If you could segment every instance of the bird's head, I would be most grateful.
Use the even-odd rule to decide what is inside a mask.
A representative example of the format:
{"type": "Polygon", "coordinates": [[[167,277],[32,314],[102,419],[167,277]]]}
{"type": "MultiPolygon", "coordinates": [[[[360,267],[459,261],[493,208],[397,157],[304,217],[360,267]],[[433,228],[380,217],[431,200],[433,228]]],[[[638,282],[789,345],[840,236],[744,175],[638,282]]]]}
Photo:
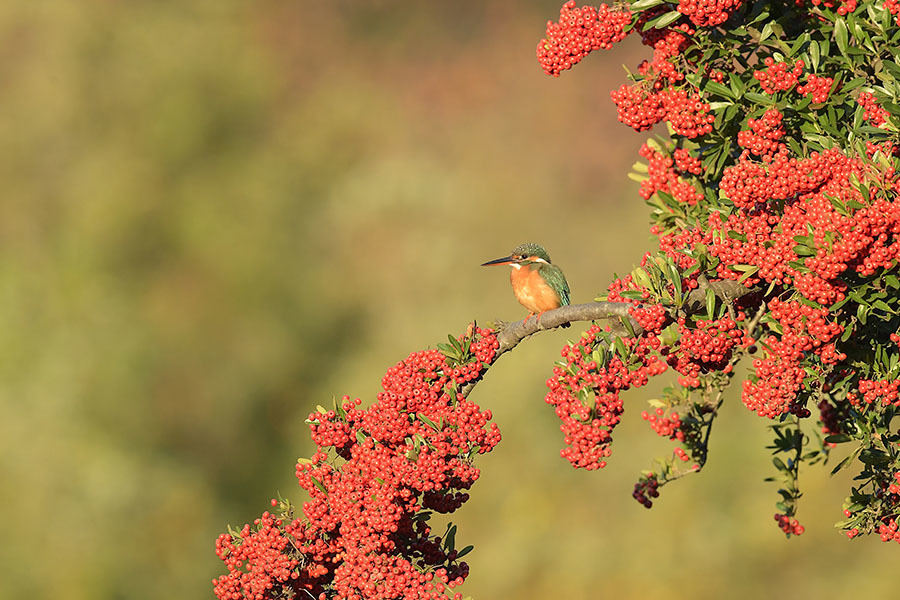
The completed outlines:
{"type": "Polygon", "coordinates": [[[519,268],[525,265],[542,262],[547,263],[551,263],[549,255],[543,247],[534,243],[525,243],[518,246],[512,251],[510,255],[483,263],[482,266],[511,265],[515,268],[519,268]]]}

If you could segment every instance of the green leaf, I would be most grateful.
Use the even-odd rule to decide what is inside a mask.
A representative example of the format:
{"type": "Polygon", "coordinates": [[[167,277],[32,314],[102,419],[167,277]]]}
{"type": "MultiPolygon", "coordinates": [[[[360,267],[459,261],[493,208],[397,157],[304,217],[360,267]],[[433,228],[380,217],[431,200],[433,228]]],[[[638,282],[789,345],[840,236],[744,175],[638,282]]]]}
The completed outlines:
{"type": "Polygon", "coordinates": [[[645,27],[645,30],[651,27],[657,29],[662,29],[673,23],[684,15],[680,12],[673,10],[649,21],[645,27]]]}
{"type": "Polygon", "coordinates": [[[818,43],[814,40],[812,40],[809,45],[808,51],[809,53],[813,72],[817,71],[820,59],[820,49],[818,43]]]}
{"type": "Polygon", "coordinates": [[[452,551],[455,547],[455,536],[457,529],[456,525],[451,524],[444,538],[443,544],[446,551],[452,551]]]}
{"type": "Polygon", "coordinates": [[[623,325],[628,333],[632,338],[636,337],[636,333],[634,327],[630,318],[628,317],[621,317],[620,319],[623,325]]]}
{"type": "Polygon", "coordinates": [[[448,339],[453,347],[457,352],[461,354],[462,352],[462,348],[459,341],[451,334],[448,334],[448,339]]]}
{"type": "Polygon", "coordinates": [[[834,31],[834,38],[837,45],[842,54],[846,56],[849,45],[848,40],[848,31],[846,23],[844,19],[839,17],[835,22],[834,31]]]}
{"type": "Polygon", "coordinates": [[[662,4],[666,0],[639,0],[633,3],[629,7],[632,12],[640,12],[652,7],[662,4]]]}
{"type": "Polygon", "coordinates": [[[416,415],[420,421],[437,431],[440,431],[441,428],[433,421],[423,414],[420,413],[416,415]]]}
{"type": "Polygon", "coordinates": [[[457,552],[456,557],[457,560],[468,554],[474,549],[474,545],[468,545],[463,548],[457,552]]]}
{"type": "Polygon", "coordinates": [[[891,461],[890,457],[885,453],[879,450],[873,448],[869,448],[862,451],[859,456],[860,459],[864,464],[876,466],[884,466],[890,463],[891,461]]]}
{"type": "Polygon", "coordinates": [[[714,291],[708,286],[705,291],[705,296],[707,315],[708,320],[713,320],[715,316],[715,303],[716,299],[714,291]]]}
{"type": "Polygon", "coordinates": [[[845,434],[833,434],[828,436],[823,440],[827,443],[835,443],[835,444],[848,442],[853,439],[851,437],[845,434]]]}
{"type": "Polygon", "coordinates": [[[720,83],[710,80],[705,83],[703,87],[704,91],[714,93],[723,96],[732,100],[736,100],[737,97],[733,91],[728,87],[720,83]]]}

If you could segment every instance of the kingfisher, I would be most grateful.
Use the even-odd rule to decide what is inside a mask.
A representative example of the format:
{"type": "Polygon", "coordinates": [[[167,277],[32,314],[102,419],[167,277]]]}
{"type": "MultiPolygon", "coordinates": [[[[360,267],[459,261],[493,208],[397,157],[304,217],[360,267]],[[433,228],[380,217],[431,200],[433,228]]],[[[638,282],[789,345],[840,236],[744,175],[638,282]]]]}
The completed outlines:
{"type": "Polygon", "coordinates": [[[550,256],[542,246],[534,243],[525,243],[516,247],[510,255],[483,263],[481,266],[508,265],[512,267],[510,279],[516,299],[530,312],[525,321],[536,314],[538,319],[546,311],[569,304],[570,289],[563,272],[558,266],[551,264],[550,256]]]}

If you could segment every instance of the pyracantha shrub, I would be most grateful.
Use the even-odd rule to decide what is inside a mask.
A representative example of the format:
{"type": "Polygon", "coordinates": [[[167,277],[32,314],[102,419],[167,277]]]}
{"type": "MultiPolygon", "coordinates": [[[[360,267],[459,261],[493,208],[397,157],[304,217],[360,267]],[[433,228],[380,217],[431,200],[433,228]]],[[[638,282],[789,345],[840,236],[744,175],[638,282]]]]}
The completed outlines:
{"type": "MultiPolygon", "coordinates": [[[[786,2],[727,0],[640,1],[595,7],[566,2],[536,48],[544,72],[557,77],[597,49],[607,49],[634,32],[650,50],[625,83],[610,92],[621,122],[640,133],[665,123],[666,135],[647,139],[631,177],[640,182],[639,196],[649,205],[655,245],[631,272],[611,282],[597,304],[610,322],[591,325],[576,342],[566,345],[547,383],[546,402],[555,408],[563,435],[562,455],[574,468],[601,469],[613,455],[613,432],[625,412],[621,393],[671,369],[675,382],[641,414],[653,431],[677,444],[671,455],[638,479],[632,496],[649,508],[665,484],[704,468],[712,427],[730,381],[739,375],[741,400],[750,411],[771,422],[773,462],[780,487],[774,523],[789,536],[805,531],[797,519],[800,465],[835,463],[832,472],[851,467],[857,472],[839,524],[849,539],[868,534],[900,543],[900,432],[895,417],[900,411],[900,180],[897,172],[900,137],[900,3],[891,1],[793,0],[786,2]]],[[[439,533],[430,524],[431,515],[452,513],[464,503],[479,474],[472,459],[493,449],[501,438],[489,412],[468,400],[468,395],[501,351],[500,334],[475,327],[433,350],[414,353],[386,372],[376,403],[364,408],[347,397],[308,416],[316,452],[296,465],[298,484],[309,494],[300,514],[286,501],[272,500],[276,511],[220,536],[215,547],[228,572],[213,581],[219,600],[294,598],[335,599],[462,598],[455,589],[469,574],[452,523],[439,533]]],[[[536,322],[521,338],[541,328],[536,322]]]]}
{"type": "Polygon", "coordinates": [[[630,28],[653,52],[611,96],[621,122],[640,132],[665,122],[668,135],[646,141],[632,175],[651,210],[651,231],[659,243],[630,274],[613,282],[602,299],[632,305],[631,320],[601,329],[592,327],[564,353],[549,382],[547,401],[558,409],[565,445],[562,455],[578,468],[604,467],[612,452],[612,431],[625,411],[618,392],[645,384],[646,377],[673,368],[678,382],[643,415],[657,433],[678,443],[675,452],[636,484],[634,498],[649,507],[663,485],[705,465],[709,433],[725,389],[742,358],[749,372],[742,377],[741,398],[748,409],[773,422],[775,465],[782,485],[775,522],[789,536],[804,532],[796,518],[799,465],[833,461],[835,451],[843,455],[833,470],[853,465],[859,470],[840,525],[851,537],[870,532],[895,541],[900,504],[895,474],[900,468],[900,432],[893,416],[898,412],[900,301],[900,179],[896,173],[900,122],[900,8],[889,2],[772,2],[639,0],[626,5],[633,18],[630,28]]]}
{"type": "Polygon", "coordinates": [[[472,464],[475,456],[491,451],[501,439],[490,412],[467,400],[459,389],[480,378],[493,360],[498,343],[493,331],[474,328],[468,335],[453,338],[440,349],[415,352],[386,372],[375,404],[361,409],[361,401],[345,397],[330,409],[319,407],[307,420],[317,450],[311,458],[300,458],[295,469],[299,485],[310,495],[299,516],[289,502],[272,500],[280,515],[265,513],[252,524],[220,535],[215,549],[229,572],[213,581],[216,595],[220,600],[243,598],[376,598],[380,599],[463,598],[452,590],[466,579],[469,567],[462,559],[472,547],[456,549],[454,525],[439,534],[429,524],[432,514],[450,514],[465,503],[480,471],[472,464]]]}

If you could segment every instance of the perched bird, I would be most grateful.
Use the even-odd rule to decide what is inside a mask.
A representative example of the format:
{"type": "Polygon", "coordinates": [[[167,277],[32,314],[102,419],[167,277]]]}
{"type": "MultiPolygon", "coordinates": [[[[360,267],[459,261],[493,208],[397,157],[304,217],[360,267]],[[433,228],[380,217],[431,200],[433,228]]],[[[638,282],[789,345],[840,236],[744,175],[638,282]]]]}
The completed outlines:
{"type": "Polygon", "coordinates": [[[516,247],[509,256],[485,262],[481,266],[508,265],[512,267],[510,279],[516,299],[530,312],[525,320],[537,314],[539,319],[543,312],[569,304],[569,287],[563,272],[558,266],[551,264],[550,257],[544,248],[534,243],[525,243],[516,247]]]}

